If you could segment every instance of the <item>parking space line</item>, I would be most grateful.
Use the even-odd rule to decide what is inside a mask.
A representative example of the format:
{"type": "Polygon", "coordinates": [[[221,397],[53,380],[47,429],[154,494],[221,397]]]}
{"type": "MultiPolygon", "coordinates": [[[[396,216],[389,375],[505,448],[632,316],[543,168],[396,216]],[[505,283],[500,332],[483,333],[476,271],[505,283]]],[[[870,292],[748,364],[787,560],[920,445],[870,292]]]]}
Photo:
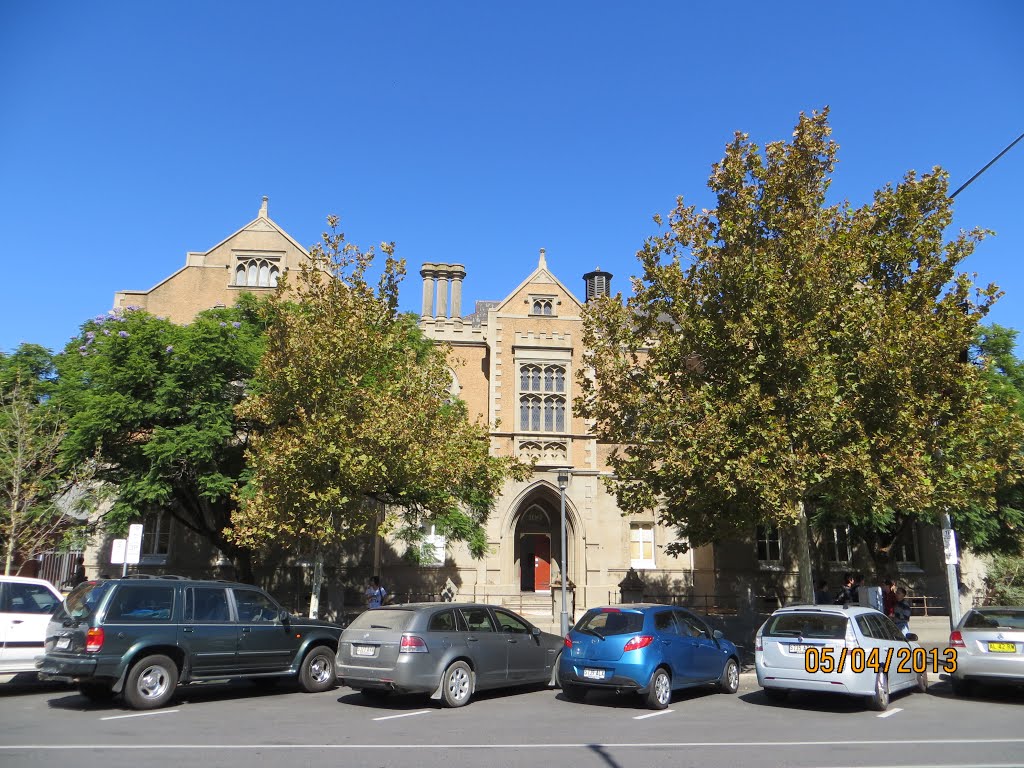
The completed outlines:
{"type": "Polygon", "coordinates": [[[670,713],[675,710],[670,709],[666,709],[661,711],[645,714],[640,716],[636,716],[632,719],[638,720],[645,719],[653,717],[670,713]]]}
{"type": "Polygon", "coordinates": [[[882,713],[876,716],[879,718],[887,718],[904,710],[901,708],[895,708],[882,713]]]}
{"type": "Polygon", "coordinates": [[[131,718],[176,713],[181,710],[163,710],[151,712],[147,712],[115,716],[103,717],[99,720],[104,721],[131,718]]]}
{"type": "Polygon", "coordinates": [[[415,711],[417,712],[406,713],[395,715],[373,718],[374,721],[382,721],[413,716],[419,715],[426,714],[430,712],[430,710],[415,711]]]}

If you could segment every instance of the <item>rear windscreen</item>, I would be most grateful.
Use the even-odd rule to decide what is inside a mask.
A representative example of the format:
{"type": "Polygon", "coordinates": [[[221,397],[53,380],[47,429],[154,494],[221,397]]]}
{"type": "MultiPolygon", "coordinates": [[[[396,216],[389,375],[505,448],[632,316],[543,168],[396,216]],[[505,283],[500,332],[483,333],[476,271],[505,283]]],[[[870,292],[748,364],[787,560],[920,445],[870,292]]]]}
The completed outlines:
{"type": "Polygon", "coordinates": [[[848,618],[843,616],[815,613],[786,613],[771,617],[766,623],[762,634],[766,636],[799,637],[814,639],[845,639],[848,618]]]}
{"type": "Polygon", "coordinates": [[[630,611],[610,611],[598,609],[587,613],[574,628],[578,632],[597,634],[604,636],[628,634],[633,634],[641,631],[644,623],[644,614],[630,611]]]}
{"type": "Polygon", "coordinates": [[[67,597],[62,607],[55,615],[55,620],[62,620],[66,618],[77,619],[89,618],[95,611],[99,603],[112,585],[112,582],[104,581],[96,582],[85,582],[74,589],[67,597]]]}
{"type": "Polygon", "coordinates": [[[366,610],[348,625],[348,629],[383,629],[401,632],[407,628],[412,620],[414,613],[409,610],[386,608],[366,610]]]}
{"type": "Polygon", "coordinates": [[[1024,629],[1024,611],[1000,610],[973,611],[964,622],[964,628],[986,628],[993,629],[997,628],[1024,629]]]}

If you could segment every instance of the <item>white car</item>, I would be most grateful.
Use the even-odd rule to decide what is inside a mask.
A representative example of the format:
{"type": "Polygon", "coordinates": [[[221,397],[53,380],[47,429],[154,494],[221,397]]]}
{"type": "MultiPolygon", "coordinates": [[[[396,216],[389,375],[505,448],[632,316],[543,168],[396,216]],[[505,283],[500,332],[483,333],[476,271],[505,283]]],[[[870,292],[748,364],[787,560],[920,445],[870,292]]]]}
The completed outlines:
{"type": "Polygon", "coordinates": [[[957,667],[950,679],[954,693],[959,696],[969,696],[976,683],[1009,684],[1024,685],[1024,606],[992,606],[975,608],[967,613],[951,634],[949,644],[956,654],[957,667]]]}
{"type": "Polygon", "coordinates": [[[838,693],[862,697],[871,708],[880,711],[887,709],[891,693],[909,689],[924,692],[927,688],[927,671],[929,666],[942,668],[945,664],[940,651],[926,651],[916,643],[916,634],[904,635],[887,616],[873,608],[835,605],[799,605],[776,610],[755,634],[755,664],[758,682],[771,699],[784,700],[791,690],[838,693]]]}
{"type": "Polygon", "coordinates": [[[61,593],[48,581],[41,579],[0,575],[0,674],[36,673],[35,659],[43,654],[46,629],[52,614],[63,601],[61,593]]]}

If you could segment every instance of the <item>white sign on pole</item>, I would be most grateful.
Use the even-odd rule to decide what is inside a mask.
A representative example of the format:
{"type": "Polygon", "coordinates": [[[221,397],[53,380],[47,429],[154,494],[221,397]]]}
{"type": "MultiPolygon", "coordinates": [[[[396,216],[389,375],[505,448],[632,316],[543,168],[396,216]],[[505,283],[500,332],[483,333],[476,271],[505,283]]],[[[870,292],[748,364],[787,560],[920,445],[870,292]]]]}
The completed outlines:
{"type": "Polygon", "coordinates": [[[143,524],[134,524],[129,527],[129,533],[127,541],[126,556],[125,561],[130,564],[138,564],[141,558],[141,554],[143,530],[143,524]]]}
{"type": "Polygon", "coordinates": [[[958,559],[955,532],[951,529],[943,529],[942,532],[945,561],[945,565],[957,565],[958,559]]]}
{"type": "Polygon", "coordinates": [[[111,564],[125,564],[125,557],[127,541],[126,539],[116,539],[112,541],[111,564]]]}

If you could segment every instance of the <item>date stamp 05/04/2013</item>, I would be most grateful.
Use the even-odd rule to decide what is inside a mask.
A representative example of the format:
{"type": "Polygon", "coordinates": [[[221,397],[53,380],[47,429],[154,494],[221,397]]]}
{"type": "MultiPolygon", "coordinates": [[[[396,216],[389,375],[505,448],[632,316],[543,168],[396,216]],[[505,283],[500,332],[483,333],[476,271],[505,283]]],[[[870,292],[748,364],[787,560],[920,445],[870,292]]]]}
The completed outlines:
{"type": "Polygon", "coordinates": [[[955,649],[927,649],[919,647],[893,648],[883,650],[876,648],[868,650],[859,647],[843,648],[808,646],[804,652],[804,664],[806,673],[841,674],[848,670],[854,673],[869,671],[888,674],[892,670],[899,674],[921,674],[931,670],[936,674],[940,673],[953,674],[957,667],[957,657],[955,649]]]}

